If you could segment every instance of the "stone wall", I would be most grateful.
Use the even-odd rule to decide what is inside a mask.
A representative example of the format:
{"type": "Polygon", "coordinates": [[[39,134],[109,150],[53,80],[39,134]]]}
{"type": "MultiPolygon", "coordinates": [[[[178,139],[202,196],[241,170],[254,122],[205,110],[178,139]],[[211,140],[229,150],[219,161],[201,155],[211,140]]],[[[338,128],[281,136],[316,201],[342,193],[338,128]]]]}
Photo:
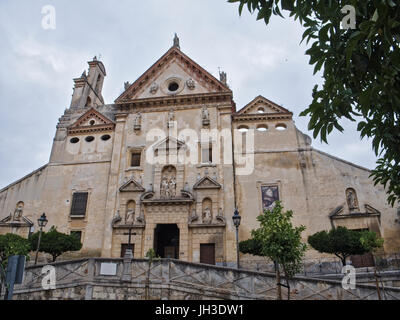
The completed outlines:
{"type": "MultiPolygon", "coordinates": [[[[51,290],[44,290],[42,286],[43,277],[47,275],[42,273],[43,266],[27,267],[23,284],[15,287],[14,300],[37,300],[41,299],[54,300],[135,300],[153,299],[174,300],[200,300],[204,299],[219,300],[229,299],[234,300],[276,300],[277,290],[275,275],[271,273],[262,273],[211,266],[166,259],[156,261],[151,265],[149,281],[147,281],[149,265],[147,260],[99,259],[92,258],[51,264],[55,267],[56,275],[56,288],[51,290]],[[104,275],[106,263],[109,275],[104,275]],[[115,272],[109,272],[114,267],[115,272]]],[[[296,300],[371,300],[378,299],[376,287],[368,285],[358,285],[355,290],[344,290],[340,281],[300,277],[296,277],[290,282],[291,288],[291,299],[296,300]]],[[[389,300],[400,300],[400,288],[385,287],[385,298],[389,300]]],[[[283,298],[286,299],[287,290],[283,288],[283,298]]]]}

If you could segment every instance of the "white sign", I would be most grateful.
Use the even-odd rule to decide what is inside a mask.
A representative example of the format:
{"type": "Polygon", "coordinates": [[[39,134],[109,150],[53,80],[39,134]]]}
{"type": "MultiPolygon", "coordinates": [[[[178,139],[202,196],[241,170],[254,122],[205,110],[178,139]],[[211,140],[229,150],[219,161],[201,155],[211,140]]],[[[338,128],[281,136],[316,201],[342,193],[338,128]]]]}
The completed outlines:
{"type": "Polygon", "coordinates": [[[111,276],[115,276],[117,273],[117,264],[115,263],[101,263],[100,275],[111,276]]]}

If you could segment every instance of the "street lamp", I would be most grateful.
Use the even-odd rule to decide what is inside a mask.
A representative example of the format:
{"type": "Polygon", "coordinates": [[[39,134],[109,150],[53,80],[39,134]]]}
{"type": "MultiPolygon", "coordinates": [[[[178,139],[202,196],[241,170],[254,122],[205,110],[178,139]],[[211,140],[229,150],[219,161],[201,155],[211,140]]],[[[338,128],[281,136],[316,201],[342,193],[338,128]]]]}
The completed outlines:
{"type": "Polygon", "coordinates": [[[235,225],[236,229],[236,236],[237,254],[237,266],[238,270],[240,268],[239,257],[239,235],[238,230],[240,225],[241,219],[241,215],[240,217],[239,212],[237,208],[236,207],[234,214],[232,218],[233,220],[233,224],[235,225]]]}
{"type": "Polygon", "coordinates": [[[45,227],[46,226],[48,221],[44,212],[41,217],[38,220],[38,224],[40,228],[38,243],[36,252],[35,263],[36,266],[38,259],[38,255],[40,246],[42,231],[43,227],[45,227]]]}

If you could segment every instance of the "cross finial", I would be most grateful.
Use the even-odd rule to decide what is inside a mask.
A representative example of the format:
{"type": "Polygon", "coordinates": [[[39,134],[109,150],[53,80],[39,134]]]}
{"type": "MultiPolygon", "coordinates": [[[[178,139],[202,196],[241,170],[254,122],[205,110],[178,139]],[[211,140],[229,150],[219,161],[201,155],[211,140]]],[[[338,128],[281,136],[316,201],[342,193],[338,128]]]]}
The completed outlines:
{"type": "Polygon", "coordinates": [[[180,48],[180,43],[179,39],[177,35],[177,34],[176,32],[174,38],[173,42],[173,46],[178,48],[179,50],[180,48]]]}

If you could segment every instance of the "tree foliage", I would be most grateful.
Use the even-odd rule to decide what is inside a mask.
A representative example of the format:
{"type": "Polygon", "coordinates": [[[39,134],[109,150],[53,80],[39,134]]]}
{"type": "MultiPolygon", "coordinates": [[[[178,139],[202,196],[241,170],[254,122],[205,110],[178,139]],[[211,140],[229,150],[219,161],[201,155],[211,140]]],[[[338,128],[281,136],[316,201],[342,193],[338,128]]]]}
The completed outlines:
{"type": "Polygon", "coordinates": [[[288,286],[288,299],[290,296],[290,288],[288,280],[301,270],[302,264],[302,260],[307,249],[307,245],[301,242],[301,233],[305,230],[305,226],[293,227],[291,220],[293,216],[293,211],[283,211],[282,203],[278,201],[272,211],[267,211],[256,219],[260,222],[260,228],[252,231],[252,238],[248,240],[240,242],[239,248],[242,253],[247,253],[259,256],[268,257],[283,268],[288,286]]]}
{"type": "MultiPolygon", "coordinates": [[[[64,253],[72,251],[78,251],[82,249],[82,244],[78,238],[74,234],[70,235],[64,234],[57,231],[56,227],[53,226],[48,232],[43,232],[42,234],[39,251],[47,253],[51,255],[54,263],[58,257],[64,253]]],[[[36,250],[39,236],[39,232],[33,234],[29,239],[33,250],[36,250]]]]}
{"type": "Polygon", "coordinates": [[[383,239],[378,238],[375,232],[371,231],[357,231],[349,230],[344,227],[338,227],[329,231],[330,232],[324,231],[318,232],[308,237],[308,243],[316,250],[322,253],[326,253],[333,254],[341,259],[343,266],[345,266],[347,257],[354,255],[361,255],[372,251],[376,248],[383,246],[383,239]]]}
{"type": "Polygon", "coordinates": [[[367,137],[372,139],[372,146],[375,153],[379,158],[375,169],[372,174],[375,184],[382,183],[387,189],[389,203],[393,206],[400,198],[400,112],[400,2],[395,0],[335,0],[228,0],[228,2],[238,2],[240,15],[245,5],[251,13],[257,12],[257,20],[263,19],[267,25],[272,15],[283,16],[281,10],[287,11],[290,17],[299,22],[305,29],[302,39],[312,43],[306,53],[310,58],[310,64],[314,66],[314,74],[323,69],[324,82],[321,89],[317,84],[313,90],[313,100],[309,107],[300,115],[310,115],[309,130],[312,130],[315,138],[319,135],[322,141],[327,142],[327,136],[335,129],[342,132],[343,128],[339,121],[344,118],[357,122],[361,138],[367,137]],[[356,13],[356,29],[341,29],[341,21],[347,14],[340,12],[347,5],[354,6],[356,13]]]}
{"type": "Polygon", "coordinates": [[[0,254],[1,262],[4,268],[6,268],[9,257],[15,255],[23,255],[27,257],[27,260],[29,260],[29,253],[31,249],[30,242],[26,239],[22,237],[15,234],[8,234],[4,235],[0,235],[0,254]]]}

